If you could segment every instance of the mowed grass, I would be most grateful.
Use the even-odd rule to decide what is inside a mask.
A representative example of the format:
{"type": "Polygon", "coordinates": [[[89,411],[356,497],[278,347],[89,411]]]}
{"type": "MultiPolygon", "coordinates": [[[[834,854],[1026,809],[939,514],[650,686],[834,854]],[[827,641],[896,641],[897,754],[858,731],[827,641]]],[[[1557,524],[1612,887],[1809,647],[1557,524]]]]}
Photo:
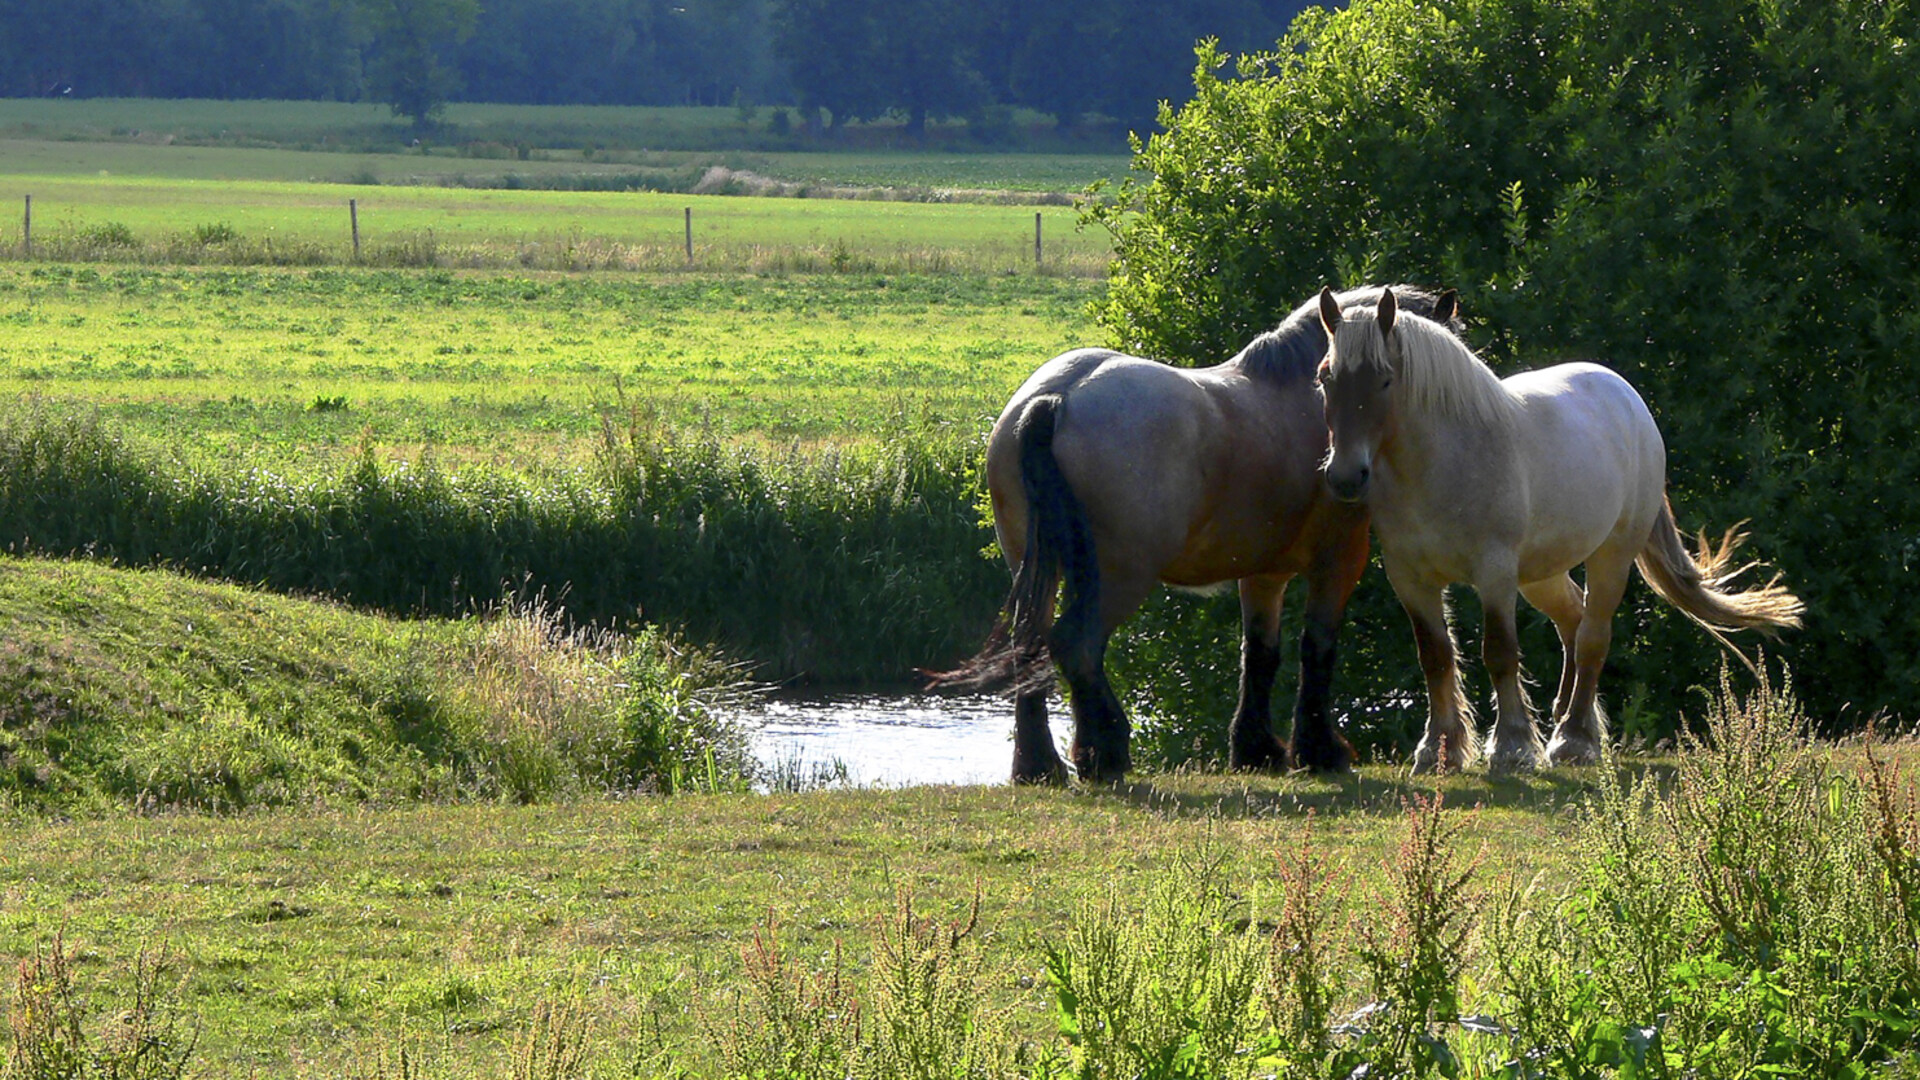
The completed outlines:
{"type": "Polygon", "coordinates": [[[1062,350],[1098,340],[1085,308],[1099,286],[1079,279],[963,275],[619,276],[375,271],[36,266],[0,263],[0,395],[99,411],[134,433],[225,456],[328,459],[366,445],[410,451],[430,446],[457,459],[509,464],[571,462],[592,451],[605,419],[709,427],[726,436],[781,442],[868,441],[909,430],[977,434],[1036,364],[1062,350]]]}
{"type": "MultiPolygon", "coordinates": [[[[0,836],[0,955],[25,955],[63,933],[88,990],[109,1006],[141,949],[171,948],[189,1008],[202,1020],[201,1076],[364,1076],[405,1042],[445,1065],[438,1075],[474,1075],[494,1069],[541,1001],[582,999],[593,1024],[591,1075],[663,1075],[671,1058],[709,1075],[714,1051],[702,1029],[722,1016],[741,985],[741,954],[760,926],[776,922],[784,950],[807,967],[867,968],[874,924],[906,889],[918,910],[952,920],[980,895],[985,992],[1033,1040],[1053,1041],[1040,942],[1061,940],[1080,905],[1109,897],[1130,910],[1174,861],[1210,851],[1260,920],[1275,914],[1279,857],[1296,851],[1311,808],[1316,846],[1352,869],[1358,919],[1404,829],[1404,797],[1433,789],[1380,770],[1344,779],[1165,776],[1096,792],[994,788],[930,788],[579,802],[530,807],[440,805],[216,818],[173,816],[11,822],[0,836]]],[[[1566,807],[1584,791],[1586,777],[1559,773],[1535,779],[1450,778],[1440,785],[1467,825],[1465,853],[1481,852],[1480,879],[1565,875],[1566,807]]]]}

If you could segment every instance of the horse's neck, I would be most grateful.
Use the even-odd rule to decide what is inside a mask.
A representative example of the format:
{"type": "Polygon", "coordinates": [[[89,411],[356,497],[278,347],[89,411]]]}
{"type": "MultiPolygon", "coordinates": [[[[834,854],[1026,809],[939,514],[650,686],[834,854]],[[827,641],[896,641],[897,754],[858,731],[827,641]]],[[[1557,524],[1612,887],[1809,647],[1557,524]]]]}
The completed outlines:
{"type": "Polygon", "coordinates": [[[1521,463],[1515,429],[1504,426],[1490,426],[1432,413],[1402,414],[1395,434],[1381,450],[1393,474],[1391,482],[1395,500],[1411,510],[1415,507],[1450,509],[1472,507],[1503,498],[1520,482],[1521,463]]]}

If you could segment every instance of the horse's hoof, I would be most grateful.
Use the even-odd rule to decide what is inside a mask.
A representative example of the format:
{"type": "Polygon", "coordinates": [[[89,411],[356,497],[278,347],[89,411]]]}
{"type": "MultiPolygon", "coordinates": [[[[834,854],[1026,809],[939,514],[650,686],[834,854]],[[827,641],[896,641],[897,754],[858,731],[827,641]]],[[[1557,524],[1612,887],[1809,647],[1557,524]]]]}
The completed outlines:
{"type": "Polygon", "coordinates": [[[1025,770],[1017,768],[1011,774],[1010,783],[1020,786],[1066,786],[1070,778],[1064,764],[1056,762],[1051,769],[1025,770]]]}
{"type": "Polygon", "coordinates": [[[1354,770],[1353,756],[1350,747],[1339,745],[1323,750],[1298,750],[1293,754],[1296,766],[1318,774],[1351,774],[1354,770]]]}
{"type": "Polygon", "coordinates": [[[1500,775],[1536,771],[1546,766],[1546,759],[1537,745],[1502,745],[1492,748],[1487,756],[1487,766],[1489,774],[1500,775]]]}
{"type": "Polygon", "coordinates": [[[1599,763],[1601,757],[1600,748],[1595,740],[1583,735],[1569,737],[1556,733],[1547,748],[1547,759],[1553,766],[1589,766],[1599,763]]]}
{"type": "Polygon", "coordinates": [[[1244,749],[1237,746],[1230,749],[1228,765],[1230,769],[1237,771],[1281,772],[1288,770],[1288,755],[1285,747],[1275,740],[1268,744],[1244,749]]]}
{"type": "Polygon", "coordinates": [[[1452,774],[1460,772],[1465,764],[1465,755],[1457,749],[1452,739],[1442,741],[1448,751],[1444,758],[1430,742],[1424,739],[1416,748],[1412,770],[1413,775],[1452,774]]]}
{"type": "Polygon", "coordinates": [[[1131,767],[1130,754],[1125,748],[1116,749],[1095,747],[1091,748],[1076,748],[1073,756],[1076,775],[1084,782],[1095,783],[1112,783],[1122,780],[1131,767]]]}

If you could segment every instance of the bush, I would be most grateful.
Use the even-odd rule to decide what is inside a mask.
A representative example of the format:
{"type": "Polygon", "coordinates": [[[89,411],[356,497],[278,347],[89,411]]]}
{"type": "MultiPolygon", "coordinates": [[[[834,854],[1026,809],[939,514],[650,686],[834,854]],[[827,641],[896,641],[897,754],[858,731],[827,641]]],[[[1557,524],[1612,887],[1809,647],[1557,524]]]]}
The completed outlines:
{"type": "MultiPolygon", "coordinates": [[[[1161,117],[1165,131],[1138,148],[1135,180],[1088,216],[1115,234],[1114,281],[1099,316],[1118,346],[1191,363],[1217,362],[1324,284],[1413,279],[1458,287],[1488,359],[1504,370],[1596,356],[1626,375],[1652,406],[1668,440],[1670,488],[1681,525],[1721,527],[1750,518],[1755,547],[1809,603],[1808,629],[1789,640],[1806,701],[1831,724],[1857,723],[1880,710],[1920,716],[1920,613],[1896,587],[1920,560],[1920,493],[1903,479],[1920,473],[1907,396],[1920,364],[1920,312],[1908,301],[1920,276],[1920,145],[1909,136],[1920,116],[1907,49],[1919,29],[1913,9],[1854,0],[1834,4],[1742,2],[1708,8],[1634,0],[1361,0],[1342,12],[1309,11],[1274,53],[1242,57],[1232,78],[1220,53],[1203,47],[1192,102],[1161,117]]],[[[1645,590],[1634,590],[1621,619],[1603,691],[1635,705],[1629,721],[1654,737],[1671,733],[1714,646],[1645,590]]],[[[1383,588],[1358,600],[1338,685],[1362,706],[1421,692],[1405,620],[1383,588]]],[[[1524,642],[1537,671],[1550,669],[1555,639],[1537,619],[1524,642]]],[[[1175,667],[1156,657],[1135,667],[1146,673],[1175,667]]]]}

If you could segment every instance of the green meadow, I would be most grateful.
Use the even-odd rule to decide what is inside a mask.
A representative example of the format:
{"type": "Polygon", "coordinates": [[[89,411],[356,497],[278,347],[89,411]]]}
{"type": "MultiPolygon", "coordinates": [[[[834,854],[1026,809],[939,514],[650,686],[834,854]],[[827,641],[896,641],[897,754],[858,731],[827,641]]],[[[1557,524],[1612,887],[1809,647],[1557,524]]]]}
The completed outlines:
{"type": "Polygon", "coordinates": [[[408,454],[423,448],[509,466],[575,461],[592,449],[607,418],[713,429],[727,436],[779,443],[867,441],[909,429],[975,436],[1034,365],[1094,335],[1085,309],[1097,286],[1081,279],[1025,276],[843,274],[782,276],[685,274],[636,276],[317,270],[74,267],[0,263],[0,393],[94,411],[138,435],[227,457],[326,458],[366,446],[408,454]]]}
{"type": "MultiPolygon", "coordinates": [[[[1128,172],[1125,155],[1010,153],[965,154],[881,149],[852,151],[802,150],[778,151],[553,148],[530,152],[525,160],[499,143],[469,143],[439,148],[394,150],[310,149],[282,146],[250,147],[170,141],[144,133],[133,139],[102,142],[24,137],[22,125],[0,125],[0,158],[5,173],[21,182],[34,177],[136,176],[162,179],[314,181],[357,185],[446,185],[472,187],[599,185],[619,189],[623,181],[692,186],[713,166],[742,170],[780,181],[823,188],[900,189],[871,192],[871,197],[918,201],[1022,201],[1022,197],[1072,195],[1100,179],[1117,180],[1128,172]]],[[[15,103],[0,99],[0,116],[15,103]]]]}
{"type": "MultiPolygon", "coordinates": [[[[1041,218],[1043,267],[1058,273],[1093,274],[1104,268],[1103,236],[1078,230],[1074,209],[830,199],[760,198],[631,192],[515,191],[414,186],[367,188],[307,182],[0,175],[0,190],[32,197],[34,241],[41,254],[142,261],[144,252],[171,240],[195,249],[164,260],[226,262],[237,249],[249,252],[243,261],[348,262],[352,257],[349,199],[356,201],[366,257],[415,265],[584,269],[678,269],[750,270],[784,266],[780,256],[804,252],[820,270],[838,270],[873,265],[998,272],[1034,269],[1034,215],[1041,218]],[[685,255],[687,210],[692,209],[693,259],[685,255]]],[[[12,249],[22,247],[17,218],[12,249]]]]}

